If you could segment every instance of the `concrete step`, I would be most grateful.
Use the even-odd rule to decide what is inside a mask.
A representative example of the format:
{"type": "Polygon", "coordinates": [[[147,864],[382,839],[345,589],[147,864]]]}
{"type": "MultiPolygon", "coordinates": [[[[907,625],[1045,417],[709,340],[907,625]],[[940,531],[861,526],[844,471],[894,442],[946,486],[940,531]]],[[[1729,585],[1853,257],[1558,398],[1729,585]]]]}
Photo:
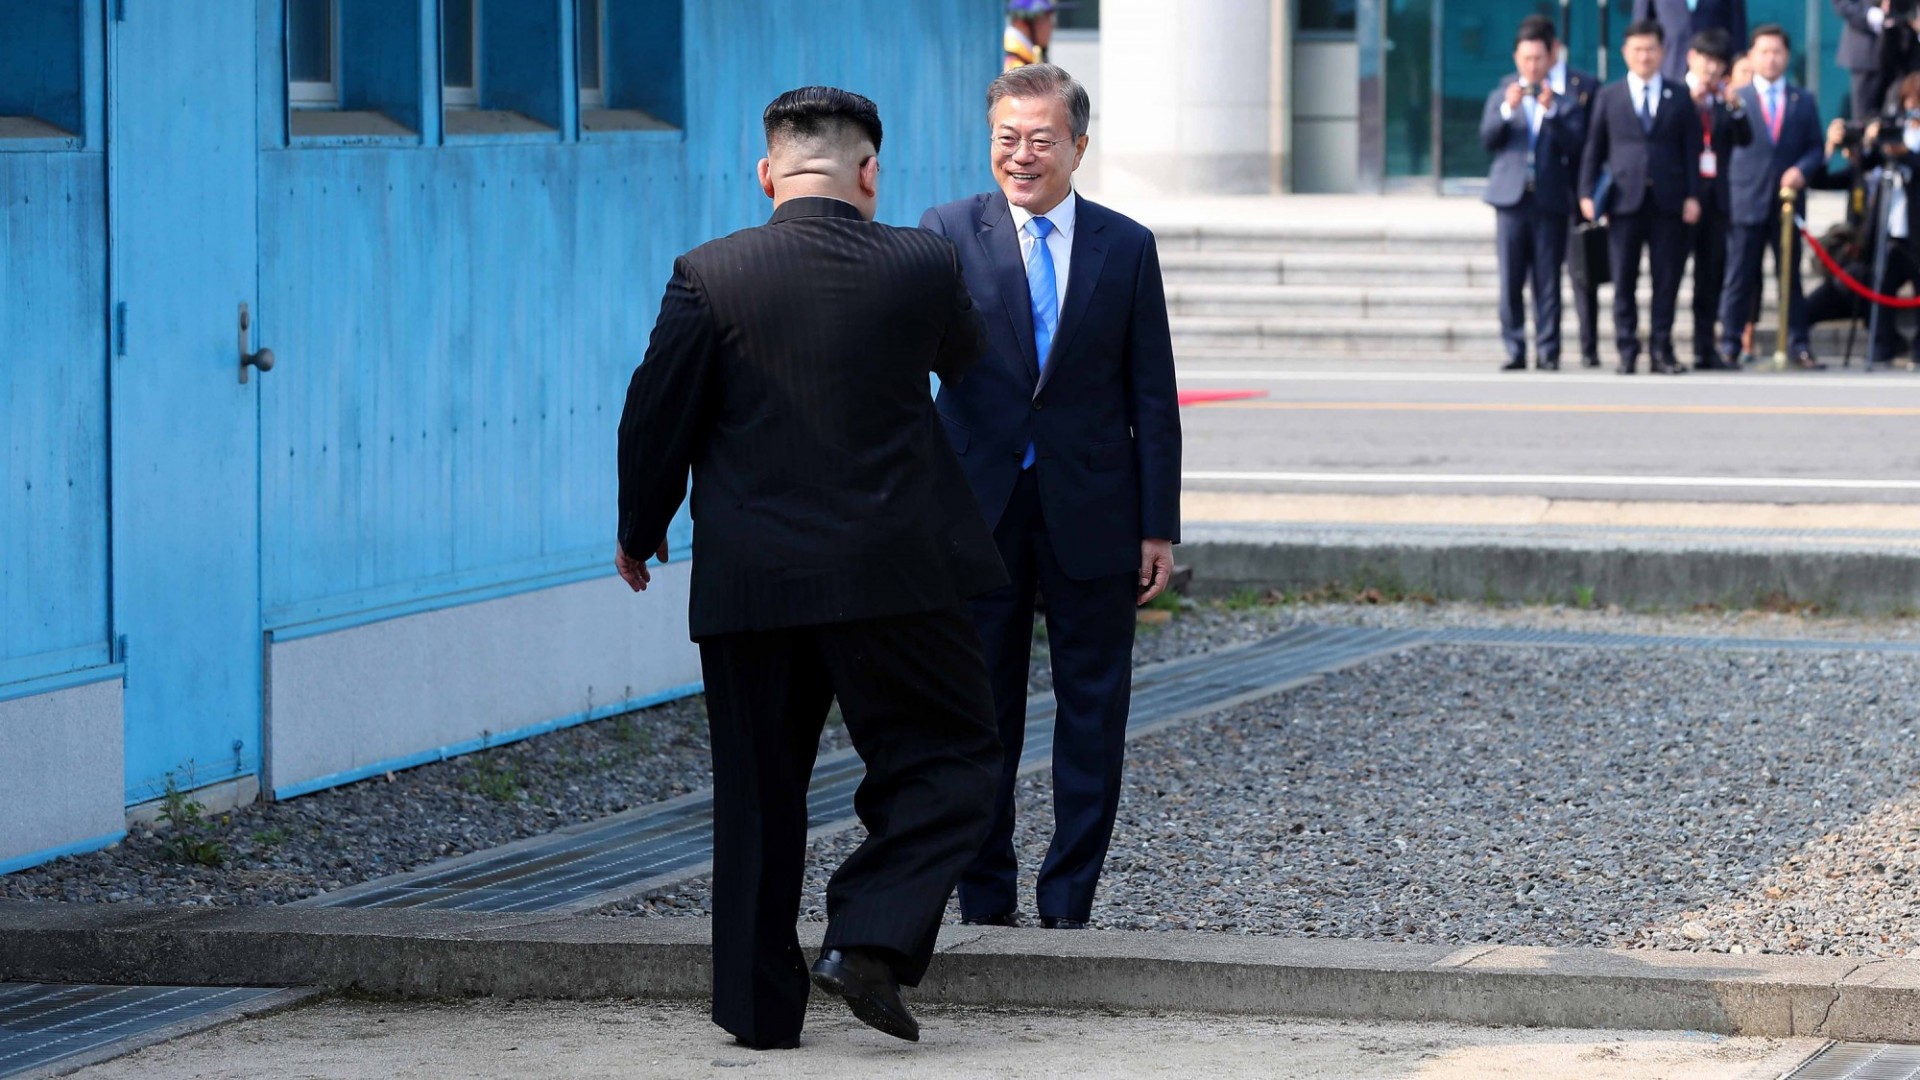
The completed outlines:
{"type": "MultiPolygon", "coordinates": [[[[1391,318],[1456,319],[1472,313],[1485,313],[1488,318],[1497,320],[1498,289],[1493,286],[1263,285],[1180,284],[1167,287],[1168,312],[1174,316],[1209,316],[1251,318],[1300,315],[1333,318],[1391,318]]],[[[1651,285],[1643,279],[1637,291],[1643,311],[1651,304],[1651,285]]],[[[1692,287],[1687,284],[1678,299],[1681,312],[1691,312],[1692,287]]],[[[1611,285],[1600,288],[1601,310],[1610,313],[1613,293],[1611,285]]],[[[1562,292],[1567,317],[1572,318],[1573,293],[1569,285],[1562,292]]]]}
{"type": "Polygon", "coordinates": [[[1483,227],[1429,227],[1412,224],[1291,224],[1179,225],[1154,228],[1156,242],[1163,255],[1172,252],[1249,252],[1282,254],[1415,253],[1473,255],[1490,249],[1493,241],[1493,219],[1490,211],[1483,227]]]}
{"type": "MultiPolygon", "coordinates": [[[[1445,319],[1386,317],[1313,317],[1301,315],[1248,318],[1187,315],[1170,320],[1175,353],[1184,358],[1199,352],[1350,357],[1369,353],[1439,355],[1463,354],[1496,357],[1504,354],[1497,323],[1490,312],[1480,317],[1445,319]]],[[[1847,333],[1844,324],[1816,327],[1812,342],[1815,352],[1838,360],[1847,333]]],[[[1692,355],[1691,320],[1678,320],[1673,334],[1676,352],[1692,355]]],[[[1609,319],[1601,327],[1602,352],[1610,355],[1612,335],[1609,319]]],[[[1563,341],[1573,342],[1576,325],[1570,317],[1563,322],[1563,341]]],[[[1762,333],[1762,339],[1771,349],[1771,333],[1762,333]]],[[[1864,341],[1857,343],[1856,351],[1864,351],[1864,341]]],[[[1577,345],[1564,351],[1577,353],[1577,345]]]]}
{"type": "Polygon", "coordinates": [[[1497,286],[1497,260],[1489,241],[1481,253],[1308,252],[1270,253],[1201,251],[1167,252],[1161,256],[1163,279],[1168,285],[1181,284],[1348,285],[1497,286]]]}

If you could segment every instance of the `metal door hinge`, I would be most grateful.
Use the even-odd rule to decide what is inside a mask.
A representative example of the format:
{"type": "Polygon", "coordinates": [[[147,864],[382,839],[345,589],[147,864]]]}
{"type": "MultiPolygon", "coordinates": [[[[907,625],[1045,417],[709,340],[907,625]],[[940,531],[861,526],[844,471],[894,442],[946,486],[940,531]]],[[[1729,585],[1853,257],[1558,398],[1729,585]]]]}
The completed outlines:
{"type": "Polygon", "coordinates": [[[127,354],[127,305],[125,301],[116,303],[114,313],[114,350],[116,355],[123,357],[127,354]]]}
{"type": "Polygon", "coordinates": [[[127,18],[127,0],[113,0],[113,17],[115,22],[124,22],[127,18]]]}
{"type": "Polygon", "coordinates": [[[117,636],[114,641],[112,663],[125,663],[128,655],[128,636],[123,634],[117,636]]]}

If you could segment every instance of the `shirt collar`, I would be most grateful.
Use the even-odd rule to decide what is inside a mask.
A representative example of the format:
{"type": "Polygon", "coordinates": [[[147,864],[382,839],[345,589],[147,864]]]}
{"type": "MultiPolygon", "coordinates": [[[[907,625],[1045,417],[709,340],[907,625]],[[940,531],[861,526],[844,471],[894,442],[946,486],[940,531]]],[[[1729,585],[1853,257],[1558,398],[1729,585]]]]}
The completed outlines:
{"type": "Polygon", "coordinates": [[[1644,89],[1651,88],[1657,95],[1662,85],[1662,78],[1658,72],[1644,80],[1629,71],[1627,79],[1635,100],[1636,107],[1644,89]]]}
{"type": "Polygon", "coordinates": [[[1755,75],[1752,80],[1752,84],[1756,90],[1756,94],[1763,98],[1767,96],[1769,91],[1783,87],[1784,79],[1777,82],[1755,75]]]}
{"type": "Polygon", "coordinates": [[[1564,56],[1556,60],[1549,73],[1548,82],[1554,90],[1556,95],[1564,94],[1567,75],[1567,67],[1564,56]]]}
{"type": "MultiPolygon", "coordinates": [[[[1077,216],[1077,194],[1070,189],[1068,195],[1057,205],[1045,215],[1059,234],[1067,240],[1071,241],[1077,216]]],[[[1024,208],[1009,204],[1012,217],[1017,229],[1024,234],[1030,221],[1036,216],[1024,208]]]]}

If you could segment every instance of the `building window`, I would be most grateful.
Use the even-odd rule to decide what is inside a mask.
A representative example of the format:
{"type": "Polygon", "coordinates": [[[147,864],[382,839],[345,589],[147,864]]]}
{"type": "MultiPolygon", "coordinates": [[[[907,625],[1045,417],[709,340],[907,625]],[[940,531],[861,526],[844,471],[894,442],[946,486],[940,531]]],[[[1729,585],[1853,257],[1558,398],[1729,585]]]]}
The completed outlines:
{"type": "Polygon", "coordinates": [[[1356,30],[1357,0],[1298,0],[1296,31],[1302,34],[1352,36],[1356,30]]]}
{"type": "Polygon", "coordinates": [[[337,10],[334,0],[288,0],[287,15],[288,99],[293,108],[337,108],[340,102],[338,68],[339,59],[337,10]]]}
{"type": "Polygon", "coordinates": [[[475,0],[442,0],[443,88],[444,104],[449,108],[477,108],[480,103],[479,66],[480,17],[475,0]]]}
{"type": "Polygon", "coordinates": [[[1100,0],[1083,0],[1077,7],[1060,9],[1056,17],[1056,28],[1063,30],[1079,30],[1098,31],[1100,24],[1100,0]]]}
{"type": "Polygon", "coordinates": [[[576,20],[580,103],[582,108],[597,109],[604,108],[606,103],[604,84],[605,59],[604,54],[604,16],[602,0],[578,0],[576,20]]]}

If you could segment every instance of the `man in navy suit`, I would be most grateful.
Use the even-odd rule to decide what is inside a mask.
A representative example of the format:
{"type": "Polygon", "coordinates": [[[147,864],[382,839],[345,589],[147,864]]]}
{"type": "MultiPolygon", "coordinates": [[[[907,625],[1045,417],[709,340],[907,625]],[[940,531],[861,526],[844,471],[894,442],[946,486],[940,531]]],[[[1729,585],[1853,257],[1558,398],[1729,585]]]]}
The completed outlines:
{"type": "Polygon", "coordinates": [[[1780,191],[1790,189],[1798,194],[1793,213],[1802,213],[1808,179],[1825,159],[1819,107],[1812,93],[1784,81],[1791,51],[1787,31],[1775,23],[1755,28],[1749,55],[1755,75],[1751,84],[1738,91],[1742,106],[1754,122],[1752,142],[1733,149],[1727,169],[1731,227],[1721,307],[1721,363],[1739,357],[1739,332],[1761,291],[1762,253],[1771,247],[1776,259],[1789,263],[1790,292],[1787,321],[1788,353],[1794,365],[1807,370],[1824,367],[1811,356],[1807,310],[1800,280],[1800,241],[1797,229],[1786,252],[1781,251],[1780,191]]]}
{"type": "Polygon", "coordinates": [[[1836,61],[1850,76],[1849,114],[1856,120],[1869,120],[1879,115],[1887,89],[1887,79],[1882,71],[1881,36],[1886,26],[1888,12],[1883,0],[1831,0],[1832,6],[1844,25],[1836,51],[1836,61]]]}
{"type": "Polygon", "coordinates": [[[1597,96],[1579,181],[1583,211],[1590,217],[1602,212],[1610,222],[1610,259],[1614,289],[1614,317],[1620,374],[1634,375],[1640,350],[1636,289],[1642,251],[1647,252],[1653,285],[1650,344],[1652,372],[1670,374],[1683,373],[1673,353],[1672,327],[1686,256],[1689,228],[1700,215],[1697,157],[1703,138],[1700,121],[1682,85],[1676,88],[1659,75],[1665,49],[1660,24],[1643,20],[1628,26],[1622,50],[1629,72],[1625,79],[1605,86],[1597,96]],[[1611,178],[1609,205],[1597,208],[1593,195],[1603,169],[1611,178]]]}
{"type": "Polygon", "coordinates": [[[988,90],[992,166],[999,190],[929,209],[920,224],[952,240],[968,287],[989,319],[988,353],[963,385],[942,385],[936,405],[1008,570],[1012,584],[975,600],[973,610],[987,656],[1005,754],[989,838],[958,886],[962,917],[971,924],[1018,924],[1013,789],[1023,741],[1036,589],[1043,595],[1057,706],[1053,745],[1055,833],[1037,880],[1037,914],[1049,929],[1086,925],[1117,812],[1129,705],[1135,610],[1166,588],[1179,528],[1181,435],[1167,312],[1154,238],[1146,227],[1074,194],[1071,178],[1087,147],[1090,101],[1084,88],[1058,66],[1036,63],[1004,72],[988,90]]]}
{"type": "MultiPolygon", "coordinates": [[[[1601,85],[1597,77],[1567,64],[1567,47],[1558,41],[1554,20],[1536,13],[1523,19],[1521,26],[1545,33],[1553,43],[1551,51],[1556,58],[1545,79],[1562,109],[1570,109],[1569,120],[1579,125],[1579,135],[1569,148],[1569,180],[1576,179],[1592,112],[1593,102],[1601,85]]],[[[1584,250],[1570,246],[1571,259],[1567,263],[1577,322],[1582,366],[1590,368],[1599,367],[1598,285],[1586,272],[1584,250]]],[[[1568,226],[1570,240],[1577,235],[1575,231],[1584,221],[1577,197],[1570,196],[1568,226]]]]}
{"type": "Polygon", "coordinates": [[[1746,48],[1748,32],[1747,0],[1635,0],[1631,17],[1634,21],[1651,20],[1660,23],[1670,46],[1660,72],[1668,82],[1676,85],[1684,81],[1688,70],[1685,46],[1701,31],[1712,29],[1723,30],[1727,35],[1731,55],[1746,48]]]}
{"type": "Polygon", "coordinates": [[[1494,155],[1484,200],[1496,208],[1496,240],[1500,271],[1500,320],[1508,361],[1502,370],[1526,369],[1526,329],[1523,294],[1529,282],[1533,292],[1536,363],[1540,370],[1558,370],[1561,348],[1561,274],[1568,236],[1566,221],[1573,205],[1573,165],[1582,148],[1585,131],[1585,108],[1560,100],[1547,80],[1555,57],[1552,33],[1530,19],[1517,30],[1514,57],[1516,74],[1507,76],[1486,101],[1480,129],[1482,144],[1494,155]]]}
{"type": "Polygon", "coordinates": [[[1751,143],[1751,125],[1738,96],[1726,83],[1732,56],[1724,30],[1708,29],[1696,34],[1688,51],[1687,85],[1690,99],[1702,120],[1703,143],[1698,160],[1702,210],[1692,236],[1693,280],[1694,370],[1739,370],[1738,364],[1727,365],[1719,358],[1715,331],[1725,271],[1730,204],[1726,174],[1733,149],[1751,143]]]}

